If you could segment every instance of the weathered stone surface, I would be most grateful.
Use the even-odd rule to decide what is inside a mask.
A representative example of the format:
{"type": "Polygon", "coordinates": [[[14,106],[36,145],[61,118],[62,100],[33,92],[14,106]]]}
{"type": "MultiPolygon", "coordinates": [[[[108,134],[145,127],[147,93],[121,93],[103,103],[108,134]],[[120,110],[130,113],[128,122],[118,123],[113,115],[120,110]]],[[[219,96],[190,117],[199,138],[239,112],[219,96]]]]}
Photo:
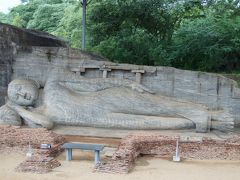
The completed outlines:
{"type": "Polygon", "coordinates": [[[23,29],[13,26],[6,24],[0,23],[0,105],[3,105],[5,102],[6,90],[7,92],[7,86],[11,79],[12,75],[12,67],[13,63],[15,60],[15,56],[20,49],[23,51],[29,52],[29,50],[26,46],[37,46],[60,47],[66,47],[66,43],[63,41],[47,33],[42,32],[40,31],[23,29]]]}
{"type": "Polygon", "coordinates": [[[17,112],[6,105],[5,105],[1,107],[0,108],[0,116],[1,122],[0,120],[0,125],[6,125],[21,126],[22,124],[22,122],[20,116],[17,112]]]}
{"type": "Polygon", "coordinates": [[[41,31],[24,29],[16,27],[11,25],[0,23],[0,37],[1,37],[16,44],[20,46],[40,46],[59,47],[66,47],[66,43],[58,38],[48,33],[46,33],[41,31]]]}
{"type": "Polygon", "coordinates": [[[12,63],[14,58],[13,58],[16,52],[16,48],[14,44],[10,41],[1,37],[0,38],[0,105],[3,105],[5,102],[6,93],[7,89],[7,86],[11,79],[12,73],[12,63]]]}
{"type": "Polygon", "coordinates": [[[233,127],[233,120],[236,124],[240,123],[240,100],[238,97],[239,91],[235,82],[231,80],[218,75],[200,72],[186,71],[168,67],[153,67],[124,64],[118,64],[110,62],[103,58],[81,51],[63,47],[53,47],[25,46],[25,48],[18,48],[13,57],[13,68],[12,79],[17,79],[21,78],[30,79],[37,81],[41,88],[37,103],[30,105],[34,107],[27,110],[20,106],[9,104],[14,110],[18,112],[25,121],[30,124],[40,125],[48,128],[52,128],[52,123],[78,125],[83,126],[106,127],[141,129],[165,129],[192,128],[196,127],[198,131],[206,131],[211,128],[216,129],[225,130],[233,127]],[[103,69],[110,70],[103,73],[103,69]],[[141,74],[136,76],[136,72],[141,74]]]}
{"type": "Polygon", "coordinates": [[[53,55],[50,63],[46,55],[48,49],[37,47],[33,47],[31,53],[19,52],[15,63],[14,64],[14,71],[13,78],[22,77],[30,78],[39,81],[42,86],[45,84],[49,70],[54,67],[70,68],[84,68],[86,72],[82,72],[81,75],[87,78],[103,78],[103,73],[100,69],[104,66],[112,70],[107,73],[107,78],[113,78],[126,79],[136,81],[136,75],[131,70],[141,69],[146,71],[141,77],[141,83],[153,91],[160,95],[172,97],[202,104],[213,110],[220,109],[228,109],[237,120],[240,114],[238,110],[240,102],[238,98],[239,90],[234,81],[218,75],[200,72],[184,71],[166,67],[153,67],[130,65],[116,64],[96,58],[92,56],[83,54],[79,51],[67,50],[63,48],[54,49],[50,49],[53,55]],[[25,64],[29,64],[26,68],[25,64]],[[154,72],[153,68],[157,69],[154,72]]]}
{"type": "Polygon", "coordinates": [[[33,105],[38,98],[38,93],[39,85],[37,82],[30,80],[26,80],[21,79],[13,81],[8,85],[8,98],[13,102],[23,106],[28,106],[33,105]],[[20,90],[21,90],[22,87],[21,87],[23,84],[26,91],[25,95],[24,93],[23,95],[20,90]]]}
{"type": "Polygon", "coordinates": [[[136,82],[127,79],[109,78],[87,78],[76,74],[62,68],[56,68],[49,71],[48,78],[45,83],[42,97],[38,97],[42,104],[38,103],[39,107],[28,110],[21,106],[34,106],[37,99],[38,91],[38,87],[34,81],[30,80],[13,80],[9,86],[8,94],[10,101],[7,105],[18,113],[28,125],[39,125],[50,129],[56,124],[101,127],[108,128],[139,129],[183,129],[196,128],[196,132],[206,132],[211,129],[217,129],[226,131],[234,127],[234,119],[226,110],[215,111],[213,116],[209,110],[204,106],[188,102],[182,102],[174,98],[168,98],[156,94],[146,87],[136,82]]]}

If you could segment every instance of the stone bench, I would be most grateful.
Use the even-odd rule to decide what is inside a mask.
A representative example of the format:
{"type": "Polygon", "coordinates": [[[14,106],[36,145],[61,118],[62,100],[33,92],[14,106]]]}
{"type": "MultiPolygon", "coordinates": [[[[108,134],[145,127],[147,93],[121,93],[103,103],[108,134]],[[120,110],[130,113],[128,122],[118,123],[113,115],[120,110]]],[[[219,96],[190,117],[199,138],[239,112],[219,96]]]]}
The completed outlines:
{"type": "Polygon", "coordinates": [[[66,160],[70,161],[71,159],[72,161],[72,149],[78,149],[87,150],[91,150],[95,151],[95,164],[100,161],[100,151],[102,151],[104,147],[104,145],[98,144],[90,144],[74,143],[66,143],[62,145],[62,148],[65,149],[66,153],[66,160]]]}

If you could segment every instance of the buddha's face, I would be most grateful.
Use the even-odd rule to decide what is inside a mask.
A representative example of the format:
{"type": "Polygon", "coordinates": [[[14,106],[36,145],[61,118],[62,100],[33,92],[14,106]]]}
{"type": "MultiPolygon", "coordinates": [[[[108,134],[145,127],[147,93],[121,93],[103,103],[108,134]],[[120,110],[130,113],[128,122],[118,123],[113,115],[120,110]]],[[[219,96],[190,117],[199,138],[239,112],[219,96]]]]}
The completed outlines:
{"type": "Polygon", "coordinates": [[[8,96],[11,101],[19,105],[28,106],[30,106],[34,104],[38,97],[38,87],[34,81],[30,80],[13,80],[8,86],[8,96]]]}

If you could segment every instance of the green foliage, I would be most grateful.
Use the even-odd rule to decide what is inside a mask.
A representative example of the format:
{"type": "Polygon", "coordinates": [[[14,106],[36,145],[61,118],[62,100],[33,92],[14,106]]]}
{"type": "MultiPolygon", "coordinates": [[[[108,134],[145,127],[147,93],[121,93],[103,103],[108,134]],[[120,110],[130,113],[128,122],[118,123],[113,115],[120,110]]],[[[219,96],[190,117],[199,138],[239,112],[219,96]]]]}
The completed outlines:
{"type": "Polygon", "coordinates": [[[188,3],[183,1],[165,0],[129,0],[127,1],[102,1],[93,5],[90,10],[89,20],[90,22],[90,31],[91,35],[90,44],[93,48],[95,50],[101,54],[111,59],[117,60],[119,62],[126,62],[138,64],[154,65],[155,64],[169,65],[167,58],[167,52],[163,47],[163,45],[171,41],[174,30],[178,27],[183,18],[189,15],[187,14],[200,4],[196,3],[188,3]],[[157,50],[163,50],[160,52],[157,50]]]}
{"type": "Polygon", "coordinates": [[[191,69],[209,71],[232,71],[240,68],[240,42],[240,16],[235,14],[234,11],[221,11],[222,15],[219,17],[219,4],[217,4],[218,10],[212,12],[212,6],[210,12],[203,18],[195,19],[194,21],[190,20],[185,21],[179,29],[177,29],[173,39],[173,42],[171,54],[172,65],[176,67],[187,69],[191,69]]]}
{"type": "Polygon", "coordinates": [[[15,7],[11,9],[10,13],[8,15],[10,23],[17,26],[20,25],[20,27],[28,28],[27,27],[27,25],[29,21],[33,19],[33,15],[34,13],[37,9],[40,4],[41,4],[40,1],[30,1],[29,3],[25,4],[20,4],[20,5],[15,7]],[[22,24],[14,24],[14,19],[16,16],[23,21],[22,24]]]}
{"type": "Polygon", "coordinates": [[[234,72],[230,74],[222,73],[222,75],[228,78],[235,80],[237,83],[239,89],[240,87],[240,72],[234,72]]]}
{"type": "Polygon", "coordinates": [[[9,23],[9,20],[7,15],[1,12],[0,13],[0,22],[5,23],[9,23]]]}
{"type": "Polygon", "coordinates": [[[40,5],[33,15],[33,19],[28,22],[27,28],[41,30],[41,31],[54,32],[57,28],[58,25],[63,17],[64,14],[65,4],[43,4],[45,5],[40,5]]]}
{"type": "Polygon", "coordinates": [[[19,27],[24,27],[26,23],[21,17],[22,16],[16,15],[15,15],[12,20],[12,24],[19,27]]]}
{"type": "Polygon", "coordinates": [[[196,6],[194,4],[187,6],[185,2],[183,1],[180,2],[175,0],[129,0],[127,1],[102,1],[93,5],[89,16],[89,20],[92,25],[91,31],[92,29],[92,34],[96,40],[93,44],[99,43],[102,39],[117,35],[120,31],[124,30],[126,34],[127,33],[132,33],[138,28],[145,30],[149,33],[154,35],[158,40],[170,40],[172,35],[175,28],[181,21],[184,16],[196,6]]]}
{"type": "MultiPolygon", "coordinates": [[[[47,12],[49,16],[45,18],[49,18],[54,12],[57,8],[54,9],[46,8],[44,11],[42,6],[46,5],[50,5],[54,6],[54,4],[60,5],[58,4],[62,4],[65,2],[62,0],[27,0],[23,1],[21,1],[25,3],[23,4],[21,4],[11,9],[10,13],[8,15],[8,21],[11,24],[22,27],[27,28],[32,27],[30,28],[34,28],[36,27],[32,25],[35,23],[36,24],[35,20],[34,19],[37,15],[34,16],[34,14],[40,11],[39,8],[46,16],[47,12]],[[14,23],[14,21],[22,21],[22,23],[14,23]],[[17,15],[17,19],[16,17],[17,15]]],[[[41,16],[44,17],[44,16],[45,15],[41,16]]]]}
{"type": "MultiPolygon", "coordinates": [[[[155,65],[172,66],[180,68],[207,71],[240,71],[240,0],[135,0],[89,0],[90,3],[87,9],[87,49],[91,50],[108,58],[113,61],[118,62],[149,65],[155,65]]],[[[69,42],[70,46],[76,48],[80,48],[82,28],[81,26],[82,14],[81,0],[23,0],[24,3],[11,9],[11,12],[6,15],[0,12],[0,22],[9,23],[20,27],[36,29],[48,32],[60,37],[69,42]]]]}
{"type": "Polygon", "coordinates": [[[58,25],[56,30],[52,33],[54,34],[61,37],[70,43],[71,47],[78,48],[80,48],[81,44],[81,26],[82,14],[82,10],[79,8],[77,8],[76,4],[69,4],[65,10],[63,17],[60,21],[58,25]]]}
{"type": "Polygon", "coordinates": [[[103,41],[98,45],[94,47],[95,51],[99,52],[110,59],[112,59],[116,62],[130,63],[135,64],[140,64],[153,65],[154,63],[151,58],[149,52],[149,47],[153,46],[154,42],[152,39],[151,35],[140,29],[136,29],[135,32],[130,35],[126,36],[123,35],[111,37],[103,41]]]}

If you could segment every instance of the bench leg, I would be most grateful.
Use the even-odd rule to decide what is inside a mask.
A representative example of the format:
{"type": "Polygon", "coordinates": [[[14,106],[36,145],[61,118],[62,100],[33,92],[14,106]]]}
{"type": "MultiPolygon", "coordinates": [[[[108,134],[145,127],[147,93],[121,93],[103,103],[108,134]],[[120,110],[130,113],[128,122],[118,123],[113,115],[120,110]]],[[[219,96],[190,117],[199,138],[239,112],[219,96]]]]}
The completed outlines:
{"type": "Polygon", "coordinates": [[[72,159],[72,149],[66,149],[66,159],[67,161],[71,161],[72,159]]]}
{"type": "Polygon", "coordinates": [[[100,160],[100,151],[99,150],[95,150],[95,164],[97,164],[100,160]]]}

